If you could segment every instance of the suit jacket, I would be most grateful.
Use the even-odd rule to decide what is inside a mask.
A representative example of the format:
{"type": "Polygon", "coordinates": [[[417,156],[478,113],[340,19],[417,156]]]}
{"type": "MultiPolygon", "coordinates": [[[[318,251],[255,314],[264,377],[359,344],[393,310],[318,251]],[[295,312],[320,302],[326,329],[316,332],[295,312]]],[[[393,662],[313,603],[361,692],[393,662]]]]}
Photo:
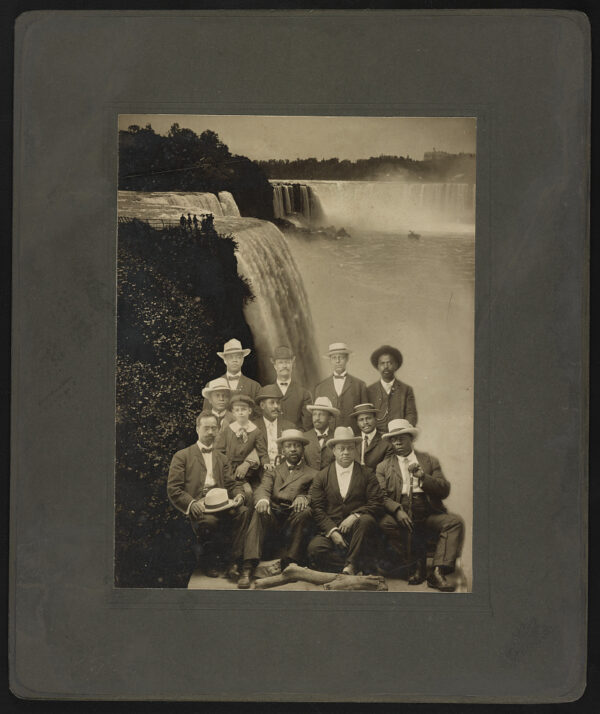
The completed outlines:
{"type": "Polygon", "coordinates": [[[356,405],[368,402],[366,384],[361,380],[347,373],[342,392],[339,397],[335,391],[333,374],[321,382],[315,387],[315,400],[319,397],[327,397],[331,400],[332,405],[340,410],[340,416],[336,418],[334,428],[338,426],[350,426],[354,428],[355,426],[350,415],[356,405]]]}
{"type": "MultiPolygon", "coordinates": [[[[450,494],[450,484],[444,476],[437,458],[426,453],[415,450],[415,455],[425,474],[421,487],[426,496],[431,507],[435,512],[446,513],[446,508],[442,502],[450,494]]],[[[386,511],[393,515],[401,505],[403,479],[401,470],[396,455],[387,458],[376,467],[376,475],[385,495],[384,504],[386,511]]]]}
{"type": "Polygon", "coordinates": [[[342,499],[338,483],[335,463],[331,464],[319,472],[314,478],[309,493],[313,517],[322,533],[327,534],[336,527],[351,513],[368,514],[377,519],[384,514],[383,494],[375,474],[369,469],[355,462],[346,498],[342,499]]]}
{"type": "Polygon", "coordinates": [[[277,466],[273,472],[265,471],[255,492],[254,502],[258,503],[261,498],[265,498],[276,504],[291,504],[298,495],[307,495],[313,480],[317,473],[315,469],[310,468],[305,462],[301,461],[298,469],[290,471],[285,461],[277,466]]]}
{"type": "MultiPolygon", "coordinates": [[[[304,454],[304,459],[309,466],[319,471],[327,466],[335,460],[334,454],[330,448],[324,444],[322,448],[320,447],[317,435],[314,428],[305,432],[304,436],[309,440],[309,444],[305,445],[304,454]]],[[[329,431],[329,435],[326,440],[333,437],[333,430],[330,426],[329,431]]]]}
{"type": "MultiPolygon", "coordinates": [[[[377,465],[387,457],[394,455],[394,450],[388,439],[383,439],[381,431],[377,431],[367,448],[364,457],[365,465],[374,471],[377,465]]],[[[357,454],[356,458],[360,463],[360,458],[362,451],[362,443],[357,443],[357,454]]],[[[364,437],[361,431],[361,437],[364,437]]]]}
{"type": "MultiPolygon", "coordinates": [[[[281,437],[282,431],[295,428],[294,424],[281,417],[277,417],[277,438],[281,437]]],[[[263,416],[261,416],[253,420],[253,422],[263,434],[268,449],[268,438],[263,416]]],[[[264,463],[270,463],[271,461],[267,454],[267,459],[264,463]]]]}
{"type": "MultiPolygon", "coordinates": [[[[261,388],[261,386],[257,381],[253,380],[245,375],[241,373],[238,383],[237,390],[240,392],[249,396],[255,401],[256,396],[261,388]]],[[[210,411],[212,408],[209,401],[205,398],[203,404],[202,411],[210,411]]],[[[227,373],[219,376],[229,382],[227,378],[227,373]]],[[[259,412],[255,409],[252,416],[257,416],[259,412]]]]}
{"type": "Polygon", "coordinates": [[[280,407],[283,418],[293,423],[294,427],[305,431],[311,427],[312,423],[312,417],[306,408],[312,401],[310,392],[292,379],[284,396],[276,383],[273,385],[282,396],[280,407]]]}
{"type": "Polygon", "coordinates": [[[268,459],[266,439],[261,431],[257,428],[248,433],[248,439],[245,443],[241,441],[229,426],[219,433],[215,442],[215,449],[220,452],[223,457],[229,464],[233,471],[240,464],[255,450],[261,465],[265,463],[268,459]]]}
{"type": "Polygon", "coordinates": [[[380,430],[387,431],[387,424],[394,419],[406,419],[414,426],[416,426],[418,417],[414,393],[412,387],[394,378],[390,395],[388,396],[380,381],[378,381],[367,388],[368,402],[372,403],[377,409],[377,425],[380,430]]]}
{"type": "MultiPolygon", "coordinates": [[[[190,502],[202,496],[207,472],[205,461],[198,444],[194,444],[177,452],[172,459],[169,470],[167,484],[167,493],[170,501],[177,509],[186,514],[190,502]]],[[[228,463],[217,450],[213,448],[212,456],[213,462],[213,477],[215,481],[216,487],[226,488],[231,499],[238,494],[244,495],[243,483],[233,479],[228,463]]]]}

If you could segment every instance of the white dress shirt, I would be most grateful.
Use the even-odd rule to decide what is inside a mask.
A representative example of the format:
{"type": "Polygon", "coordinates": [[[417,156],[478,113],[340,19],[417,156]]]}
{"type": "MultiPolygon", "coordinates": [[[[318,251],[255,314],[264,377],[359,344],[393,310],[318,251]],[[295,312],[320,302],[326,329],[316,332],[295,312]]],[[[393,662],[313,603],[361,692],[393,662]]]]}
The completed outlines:
{"type": "Polygon", "coordinates": [[[389,395],[394,384],[394,379],[390,382],[386,382],[382,379],[381,378],[380,382],[383,388],[388,395],[389,395]]]}
{"type": "Polygon", "coordinates": [[[344,387],[345,379],[347,375],[347,371],[345,371],[336,377],[334,372],[333,380],[334,384],[334,388],[338,396],[340,396],[344,387]],[[341,379],[338,377],[344,377],[341,379]]]}
{"type": "Polygon", "coordinates": [[[277,385],[284,396],[285,396],[286,392],[289,387],[290,381],[288,380],[287,382],[283,382],[277,381],[277,385]]]}
{"type": "Polygon", "coordinates": [[[270,461],[274,463],[277,457],[279,451],[277,441],[277,419],[271,421],[264,417],[263,420],[266,428],[267,440],[267,449],[270,461]]]}
{"type": "Polygon", "coordinates": [[[233,375],[229,373],[227,373],[226,377],[229,384],[229,385],[233,391],[238,389],[238,385],[241,375],[241,371],[239,374],[233,375]]]}
{"type": "MultiPolygon", "coordinates": [[[[205,490],[216,486],[216,484],[213,473],[212,447],[207,447],[198,440],[197,445],[200,450],[210,448],[212,452],[208,453],[200,453],[205,463],[207,471],[204,486],[205,490]]],[[[186,512],[188,516],[192,503],[200,499],[193,499],[188,505],[186,512]]]]}
{"type": "MultiPolygon", "coordinates": [[[[407,467],[411,464],[417,464],[419,463],[413,450],[407,457],[397,456],[398,461],[401,471],[403,480],[402,493],[404,495],[408,495],[411,475],[407,467]]],[[[422,489],[416,485],[416,479],[413,488],[413,493],[423,493],[422,489]]]]}
{"type": "Polygon", "coordinates": [[[345,499],[348,492],[353,470],[354,461],[350,466],[346,468],[341,467],[336,460],[335,465],[338,485],[342,498],[345,499]]]}

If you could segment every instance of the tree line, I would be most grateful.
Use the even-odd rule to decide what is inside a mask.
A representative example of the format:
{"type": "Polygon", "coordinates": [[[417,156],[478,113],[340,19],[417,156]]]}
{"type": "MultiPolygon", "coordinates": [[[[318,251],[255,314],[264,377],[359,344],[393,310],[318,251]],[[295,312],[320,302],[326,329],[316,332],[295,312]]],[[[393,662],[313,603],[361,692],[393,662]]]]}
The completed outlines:
{"type": "Polygon", "coordinates": [[[188,191],[217,193],[221,191],[230,191],[234,197],[242,215],[273,219],[272,188],[262,168],[247,157],[233,154],[214,131],[205,130],[200,135],[174,122],[166,136],[156,133],[149,123],[144,128],[134,124],[119,132],[119,189],[142,191],[188,191]]]}

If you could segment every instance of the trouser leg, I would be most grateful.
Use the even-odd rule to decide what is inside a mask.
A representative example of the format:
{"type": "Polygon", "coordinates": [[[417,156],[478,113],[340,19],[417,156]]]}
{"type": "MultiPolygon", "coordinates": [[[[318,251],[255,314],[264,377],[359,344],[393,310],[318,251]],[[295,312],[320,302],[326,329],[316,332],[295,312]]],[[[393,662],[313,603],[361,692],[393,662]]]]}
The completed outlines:
{"type": "Polygon", "coordinates": [[[344,567],[345,561],[345,552],[335,546],[329,538],[323,535],[316,535],[311,540],[308,546],[307,553],[309,567],[318,570],[326,572],[338,572],[344,567]]]}
{"type": "Polygon", "coordinates": [[[254,510],[249,523],[244,543],[243,556],[245,560],[254,560],[258,561],[262,557],[263,543],[268,532],[278,524],[272,513],[259,513],[254,510]]]}
{"type": "Polygon", "coordinates": [[[436,548],[432,565],[441,567],[446,572],[453,572],[456,559],[460,553],[464,530],[464,525],[461,518],[454,514],[446,513],[429,515],[426,521],[426,527],[437,534],[437,539],[436,548]]]}
{"type": "Polygon", "coordinates": [[[214,562],[215,556],[215,547],[218,543],[218,538],[219,520],[216,514],[207,514],[203,513],[196,519],[190,518],[190,522],[196,538],[198,547],[197,554],[198,560],[201,567],[206,567],[214,562]]]}
{"type": "MultiPolygon", "coordinates": [[[[374,518],[367,514],[362,514],[352,527],[349,537],[348,549],[346,557],[346,563],[350,563],[358,570],[369,570],[375,568],[376,556],[376,546],[374,537],[376,532],[376,522],[374,518]]],[[[348,543],[348,534],[346,534],[346,539],[348,543]]]]}
{"type": "Polygon", "coordinates": [[[292,561],[298,563],[305,563],[306,546],[309,539],[314,532],[314,524],[310,508],[307,508],[297,513],[293,512],[286,517],[283,531],[284,549],[282,553],[282,561],[286,560],[286,564],[292,561]]]}

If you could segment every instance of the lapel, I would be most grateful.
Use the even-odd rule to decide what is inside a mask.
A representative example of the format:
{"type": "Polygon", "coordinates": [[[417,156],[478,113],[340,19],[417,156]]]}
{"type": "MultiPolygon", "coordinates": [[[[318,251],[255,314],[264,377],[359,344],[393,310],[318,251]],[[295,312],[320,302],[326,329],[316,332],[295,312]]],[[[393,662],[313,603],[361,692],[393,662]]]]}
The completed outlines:
{"type": "Polygon", "coordinates": [[[300,478],[305,475],[305,470],[304,468],[305,464],[301,461],[300,468],[291,472],[285,462],[281,463],[282,470],[285,474],[285,480],[280,472],[280,490],[290,485],[296,481],[300,478]]]}
{"type": "Polygon", "coordinates": [[[401,469],[398,462],[398,458],[395,454],[391,457],[392,461],[391,466],[396,478],[398,483],[399,483],[400,493],[402,493],[403,485],[403,477],[401,469]]]}
{"type": "MultiPolygon", "coordinates": [[[[202,488],[206,479],[206,472],[207,474],[206,464],[203,456],[197,443],[191,446],[192,454],[192,458],[195,465],[195,469],[198,471],[202,488]]],[[[214,458],[214,450],[213,452],[213,460],[214,458]]]]}
{"type": "Polygon", "coordinates": [[[365,454],[369,453],[372,450],[379,444],[381,440],[381,436],[379,432],[377,430],[373,438],[370,443],[367,447],[365,451],[365,454]]]}
{"type": "Polygon", "coordinates": [[[349,500],[351,496],[353,491],[358,487],[361,475],[362,475],[362,470],[359,464],[355,461],[353,464],[353,468],[351,477],[347,493],[345,499],[342,500],[346,501],[349,500]]]}
{"type": "Polygon", "coordinates": [[[343,388],[340,395],[340,398],[351,388],[353,380],[353,377],[347,373],[344,382],[343,388]]]}

